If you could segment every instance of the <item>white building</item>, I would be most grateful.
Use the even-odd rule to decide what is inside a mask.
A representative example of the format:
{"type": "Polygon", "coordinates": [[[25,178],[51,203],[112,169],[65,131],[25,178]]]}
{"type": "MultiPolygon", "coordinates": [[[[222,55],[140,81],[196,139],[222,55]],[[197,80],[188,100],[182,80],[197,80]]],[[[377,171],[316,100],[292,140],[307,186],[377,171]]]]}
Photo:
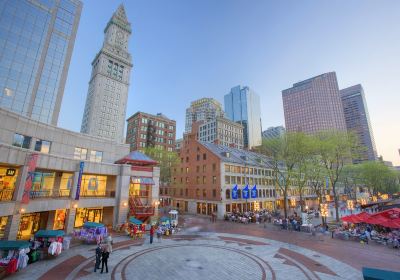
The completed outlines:
{"type": "Polygon", "coordinates": [[[234,147],[234,148],[243,149],[244,145],[243,140],[243,126],[240,124],[231,121],[225,118],[218,117],[210,121],[203,124],[199,125],[198,135],[198,139],[201,141],[218,144],[225,146],[234,147]]]}
{"type": "Polygon", "coordinates": [[[128,51],[128,40],[131,33],[131,27],[127,19],[123,5],[121,4],[108,23],[104,31],[105,35],[103,46],[92,62],[92,71],[81,128],[81,132],[114,140],[115,142],[124,143],[124,131],[128,93],[132,61],[131,56],[128,51]]]}

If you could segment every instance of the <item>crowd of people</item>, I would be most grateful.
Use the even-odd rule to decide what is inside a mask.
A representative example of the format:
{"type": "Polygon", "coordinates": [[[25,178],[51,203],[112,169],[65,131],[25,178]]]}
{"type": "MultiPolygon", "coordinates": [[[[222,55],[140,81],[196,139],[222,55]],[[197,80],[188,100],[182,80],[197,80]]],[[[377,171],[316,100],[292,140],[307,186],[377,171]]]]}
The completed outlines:
{"type": "Polygon", "coordinates": [[[262,223],[271,222],[273,218],[280,214],[276,213],[278,212],[273,212],[266,209],[260,209],[262,210],[250,211],[241,212],[234,210],[236,211],[230,212],[225,214],[224,219],[224,220],[234,222],[242,223],[246,224],[251,223],[262,223]]]}

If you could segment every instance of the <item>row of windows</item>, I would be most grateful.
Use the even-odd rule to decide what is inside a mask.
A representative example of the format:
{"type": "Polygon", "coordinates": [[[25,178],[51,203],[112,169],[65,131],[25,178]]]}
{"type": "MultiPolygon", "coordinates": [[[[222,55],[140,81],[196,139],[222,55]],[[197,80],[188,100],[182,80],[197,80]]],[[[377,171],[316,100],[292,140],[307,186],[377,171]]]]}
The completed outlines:
{"type": "Polygon", "coordinates": [[[74,159],[82,160],[86,160],[87,159],[90,161],[97,162],[101,162],[102,160],[103,152],[99,151],[91,150],[88,158],[88,149],[85,148],[75,147],[74,154],[74,159]]]}
{"type": "MultiPolygon", "coordinates": [[[[197,176],[196,179],[196,184],[207,184],[207,178],[206,176],[202,176],[202,180],[200,176],[197,176]]],[[[217,184],[217,178],[216,176],[212,176],[212,184],[217,184]]],[[[185,183],[190,183],[190,181],[189,177],[186,177],[185,179],[185,183]]],[[[175,183],[177,183],[177,179],[175,176],[173,179],[174,184],[175,183]]],[[[184,183],[183,181],[183,177],[180,177],[180,183],[184,183]]]]}
{"type": "Polygon", "coordinates": [[[274,176],[274,172],[272,170],[256,168],[246,167],[237,166],[225,164],[225,172],[236,173],[248,174],[252,175],[269,176],[274,176]]]}
{"type": "MultiPolygon", "coordinates": [[[[184,196],[184,194],[187,198],[189,195],[189,191],[187,188],[183,189],[182,188],[178,189],[174,188],[160,188],[160,195],[164,195],[162,194],[169,195],[167,194],[173,195],[177,195],[184,196]]],[[[207,189],[201,189],[197,188],[195,191],[195,193],[196,197],[200,197],[202,195],[203,198],[207,197],[207,189]]],[[[211,189],[213,190],[209,190],[211,196],[215,198],[217,195],[217,189],[211,189]]]]}
{"type": "Polygon", "coordinates": [[[244,185],[248,184],[253,185],[253,184],[267,186],[273,186],[275,181],[274,179],[260,178],[247,177],[235,176],[225,176],[225,185],[236,184],[240,184],[244,185]]]}
{"type": "MultiPolygon", "coordinates": [[[[31,149],[30,148],[32,137],[19,134],[15,133],[12,145],[18,147],[27,149],[31,149]]],[[[46,153],[48,154],[50,150],[51,143],[50,141],[42,140],[38,139],[37,141],[36,139],[34,150],[42,153],[46,153]]]]}

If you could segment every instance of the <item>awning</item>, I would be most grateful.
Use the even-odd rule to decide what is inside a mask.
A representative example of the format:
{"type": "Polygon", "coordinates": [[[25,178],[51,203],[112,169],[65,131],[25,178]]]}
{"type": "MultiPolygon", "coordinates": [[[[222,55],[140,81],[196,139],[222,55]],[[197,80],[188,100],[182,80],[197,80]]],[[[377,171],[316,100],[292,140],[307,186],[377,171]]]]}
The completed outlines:
{"type": "Polygon", "coordinates": [[[55,237],[61,237],[65,235],[65,232],[61,230],[39,230],[33,235],[37,238],[55,237]]]}
{"type": "Polygon", "coordinates": [[[152,177],[145,177],[131,176],[131,182],[136,184],[149,185],[154,185],[154,181],[152,177]]]}
{"type": "Polygon", "coordinates": [[[129,222],[133,224],[140,225],[143,223],[143,222],[139,220],[132,216],[129,218],[129,222]]]}
{"type": "Polygon", "coordinates": [[[25,241],[16,241],[0,240],[0,250],[13,250],[18,249],[29,248],[30,244],[29,242],[25,241]]]}
{"type": "Polygon", "coordinates": [[[83,226],[85,228],[98,228],[105,227],[104,224],[93,222],[85,222],[83,226]]]}

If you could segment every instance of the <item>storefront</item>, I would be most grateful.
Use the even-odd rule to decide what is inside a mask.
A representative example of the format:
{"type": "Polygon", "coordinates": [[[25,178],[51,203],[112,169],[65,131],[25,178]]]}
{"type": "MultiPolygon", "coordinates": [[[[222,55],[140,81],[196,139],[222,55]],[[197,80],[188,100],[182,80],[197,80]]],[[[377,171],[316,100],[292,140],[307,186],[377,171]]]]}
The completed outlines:
{"type": "Polygon", "coordinates": [[[85,222],[89,222],[102,223],[103,219],[103,207],[99,207],[101,208],[78,208],[76,211],[75,221],[74,226],[76,228],[82,227],[85,222]]]}
{"type": "Polygon", "coordinates": [[[36,232],[41,229],[46,229],[48,220],[49,212],[36,212],[34,213],[30,213],[21,215],[21,216],[18,233],[17,235],[17,239],[27,240],[36,232]]]}
{"type": "Polygon", "coordinates": [[[212,213],[217,212],[217,204],[212,203],[198,202],[197,203],[197,214],[207,215],[211,215],[212,213]]]}
{"type": "Polygon", "coordinates": [[[8,220],[9,220],[9,217],[7,216],[0,216],[0,240],[4,238],[8,220]]]}
{"type": "Polygon", "coordinates": [[[107,176],[95,175],[89,175],[85,174],[82,176],[81,187],[81,196],[89,196],[87,197],[96,196],[106,196],[107,176]]]}
{"type": "Polygon", "coordinates": [[[8,201],[12,200],[14,192],[16,186],[15,186],[18,175],[18,168],[9,166],[0,166],[0,201],[8,201]]]}
{"type": "Polygon", "coordinates": [[[52,230],[64,230],[65,228],[65,223],[67,212],[67,210],[63,209],[59,209],[61,210],[56,210],[55,213],[54,221],[52,230]]]}
{"type": "Polygon", "coordinates": [[[53,189],[55,182],[56,173],[47,171],[36,170],[33,175],[32,187],[31,192],[31,197],[48,197],[52,196],[53,189]]]}

